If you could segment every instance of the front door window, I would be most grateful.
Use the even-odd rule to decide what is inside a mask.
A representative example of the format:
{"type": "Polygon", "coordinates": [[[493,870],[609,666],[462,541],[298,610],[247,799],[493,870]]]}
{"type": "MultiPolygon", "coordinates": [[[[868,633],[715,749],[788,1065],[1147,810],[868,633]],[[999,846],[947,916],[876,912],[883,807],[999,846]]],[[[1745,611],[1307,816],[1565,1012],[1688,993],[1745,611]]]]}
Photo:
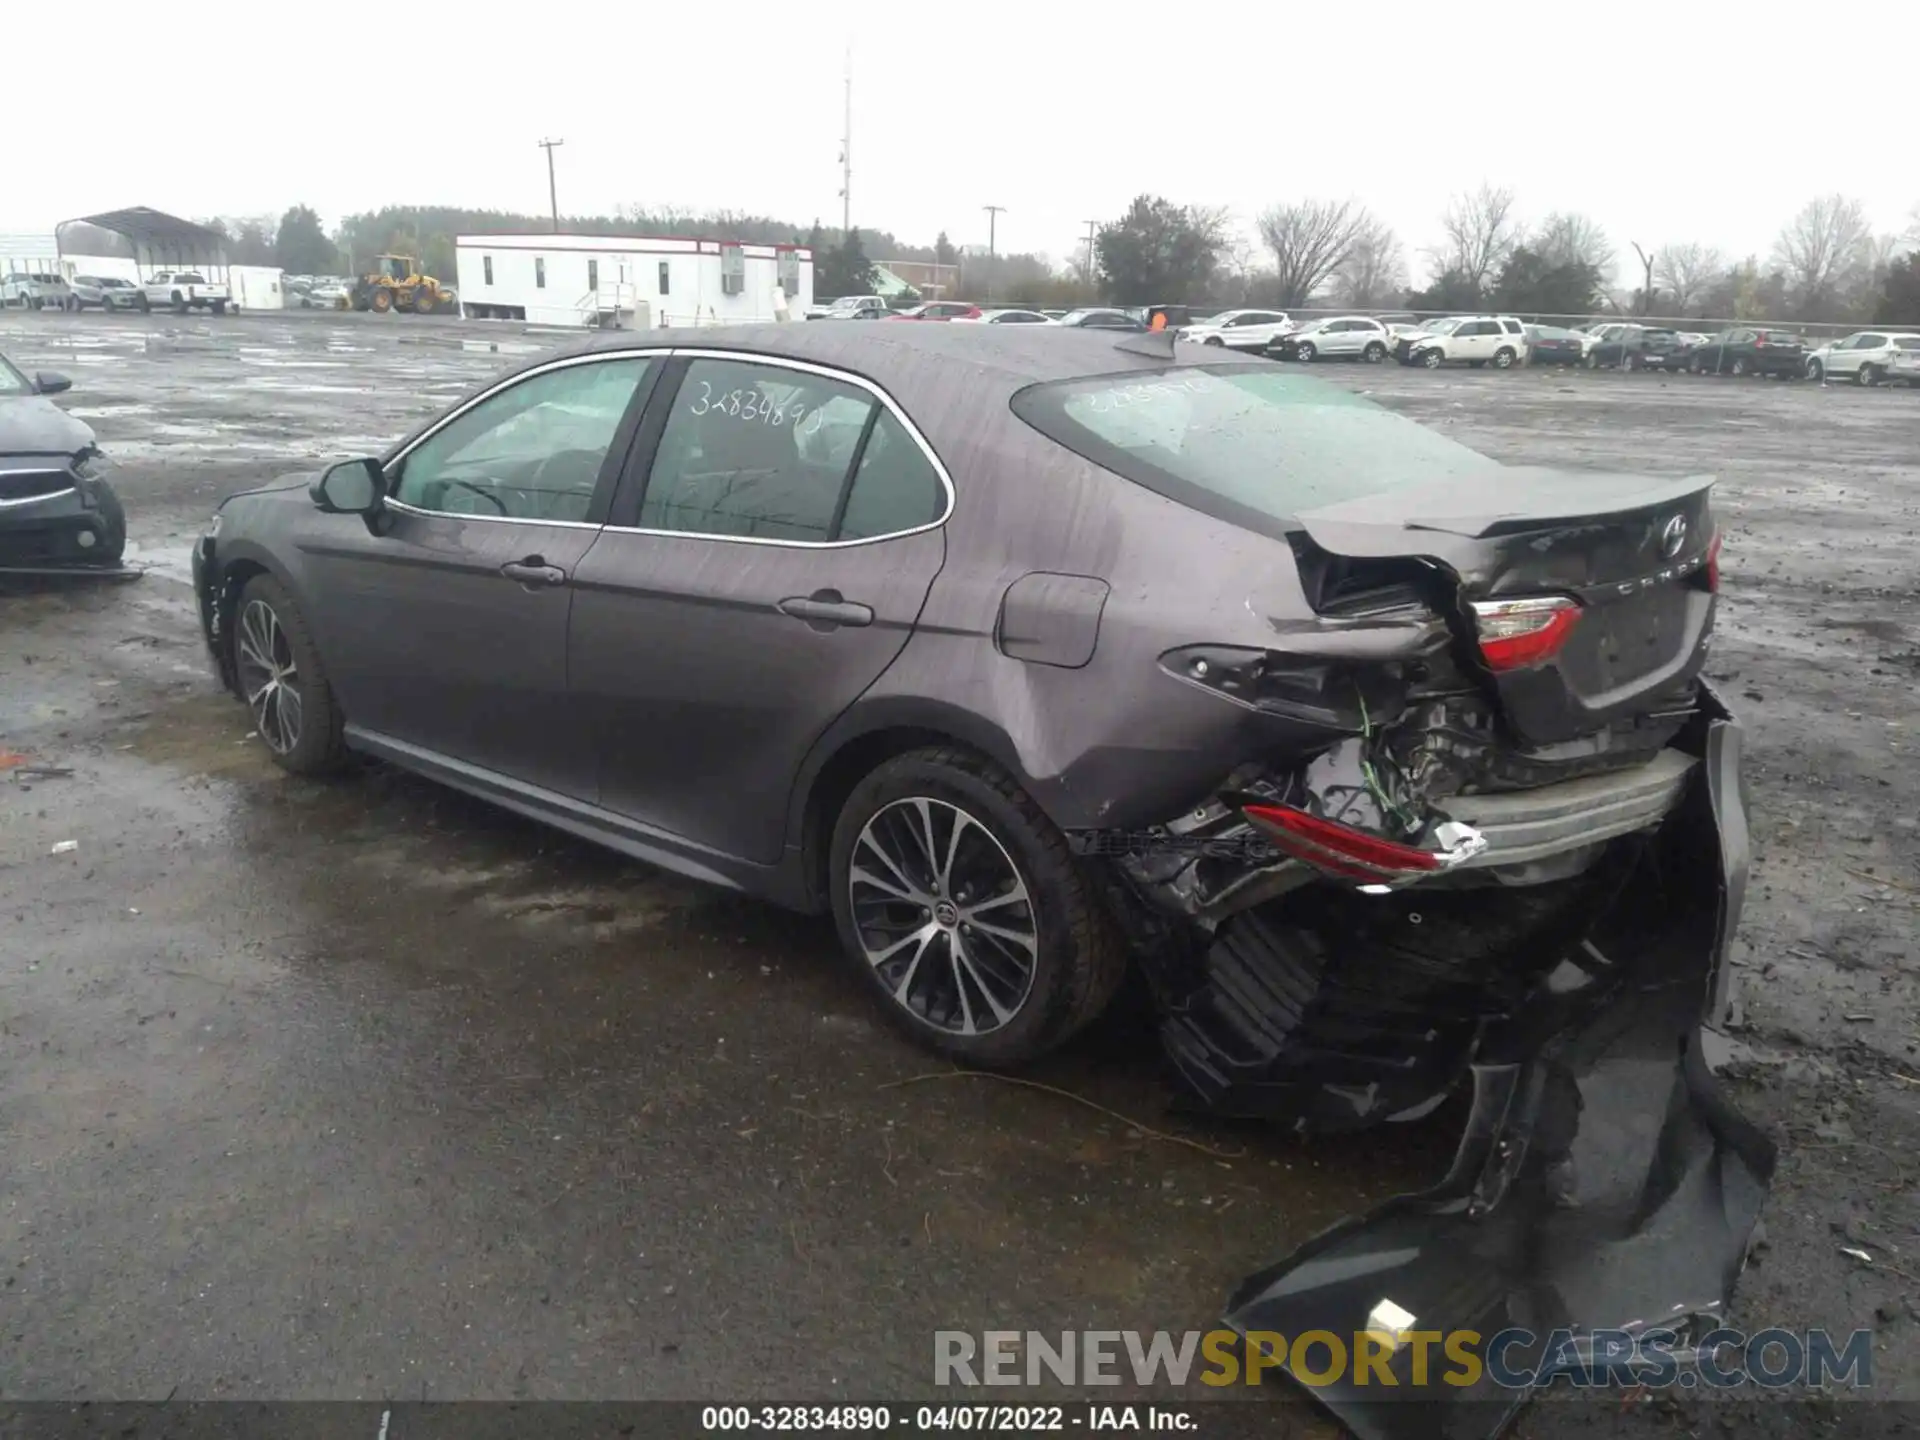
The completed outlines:
{"type": "Polygon", "coordinates": [[[629,355],[540,372],[484,400],[421,442],[401,463],[391,498],[420,510],[497,519],[585,522],[600,475],[616,433],[653,361],[629,355]]]}

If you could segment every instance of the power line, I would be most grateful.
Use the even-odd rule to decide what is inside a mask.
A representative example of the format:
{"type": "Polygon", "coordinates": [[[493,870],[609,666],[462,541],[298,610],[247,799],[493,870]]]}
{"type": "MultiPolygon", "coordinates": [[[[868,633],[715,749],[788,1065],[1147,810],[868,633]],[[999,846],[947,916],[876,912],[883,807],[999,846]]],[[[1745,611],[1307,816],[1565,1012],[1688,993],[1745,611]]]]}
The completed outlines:
{"type": "Polygon", "coordinates": [[[993,298],[994,274],[996,266],[996,227],[998,214],[1004,212],[1005,207],[997,205],[986,205],[982,207],[989,215],[989,261],[987,279],[987,297],[990,302],[993,298]]]}
{"type": "Polygon", "coordinates": [[[849,45],[845,54],[844,101],[844,124],[840,158],[843,170],[843,181],[840,193],[843,203],[843,243],[850,232],[851,154],[851,49],[849,45]]]}
{"type": "Polygon", "coordinates": [[[553,151],[565,143],[563,139],[543,139],[537,144],[546,150],[549,169],[550,199],[553,232],[557,234],[560,229],[558,213],[553,151]]]}

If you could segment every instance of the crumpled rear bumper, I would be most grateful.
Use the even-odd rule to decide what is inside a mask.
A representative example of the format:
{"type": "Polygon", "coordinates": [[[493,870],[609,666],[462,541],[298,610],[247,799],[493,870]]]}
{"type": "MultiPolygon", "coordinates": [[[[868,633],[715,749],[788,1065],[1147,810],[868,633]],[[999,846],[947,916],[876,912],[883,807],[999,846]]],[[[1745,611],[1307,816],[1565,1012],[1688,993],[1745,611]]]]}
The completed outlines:
{"type": "MultiPolygon", "coordinates": [[[[1702,1024],[1721,1018],[1728,1000],[1727,951],[1743,902],[1749,854],[1737,723],[1704,686],[1701,713],[1683,740],[1702,763],[1617,902],[1478,1046],[1472,1068],[1473,1108],[1451,1170],[1439,1184],[1343,1222],[1242,1284],[1228,1303],[1227,1322],[1247,1337],[1328,1331],[1347,1340],[1370,1331],[1472,1332],[1482,1345],[1504,1330],[1524,1330],[1537,1338],[1507,1350],[1507,1374],[1525,1373],[1552,1331],[1707,1329],[1724,1316],[1774,1169],[1774,1145],[1726,1102],[1701,1055],[1702,1024]]],[[[1425,1387],[1413,1384],[1414,1345],[1402,1344],[1387,1362],[1396,1384],[1357,1383],[1353,1370],[1309,1392],[1358,1435],[1381,1440],[1438,1440],[1498,1434],[1530,1392],[1499,1385],[1490,1373],[1471,1386],[1444,1383],[1437,1345],[1425,1387]]]]}

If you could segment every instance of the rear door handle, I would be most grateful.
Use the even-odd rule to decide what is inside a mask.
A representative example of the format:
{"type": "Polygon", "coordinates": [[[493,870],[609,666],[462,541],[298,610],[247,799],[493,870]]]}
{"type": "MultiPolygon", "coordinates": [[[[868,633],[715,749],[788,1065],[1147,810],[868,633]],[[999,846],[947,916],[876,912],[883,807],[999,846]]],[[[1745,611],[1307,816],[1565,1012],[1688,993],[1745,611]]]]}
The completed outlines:
{"type": "Polygon", "coordinates": [[[863,604],[847,601],[837,590],[825,589],[806,597],[789,597],[778,602],[777,609],[787,616],[805,621],[816,630],[826,631],[842,626],[864,627],[872,624],[874,613],[871,608],[863,604]]]}
{"type": "Polygon", "coordinates": [[[567,573],[559,567],[545,563],[542,556],[528,556],[519,561],[503,564],[500,568],[500,573],[529,589],[559,587],[567,582],[567,573]]]}

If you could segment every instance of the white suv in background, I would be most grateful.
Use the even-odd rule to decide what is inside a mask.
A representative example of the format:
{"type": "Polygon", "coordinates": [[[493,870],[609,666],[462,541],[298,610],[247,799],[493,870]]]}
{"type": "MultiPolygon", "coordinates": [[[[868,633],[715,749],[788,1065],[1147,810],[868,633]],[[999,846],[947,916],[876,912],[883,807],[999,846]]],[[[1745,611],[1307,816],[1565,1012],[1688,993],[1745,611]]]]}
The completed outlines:
{"type": "Polygon", "coordinates": [[[1291,328],[1290,317],[1283,312],[1249,309],[1227,311],[1180,329],[1177,338],[1192,342],[1256,352],[1264,351],[1271,342],[1291,328]]]}
{"type": "MultiPolygon", "coordinates": [[[[1816,350],[1806,361],[1807,374],[1812,379],[1849,378],[1862,386],[1873,386],[1890,377],[1898,357],[1908,355],[1910,365],[1913,352],[1920,352],[1920,334],[1881,331],[1857,333],[1816,350]]],[[[1912,374],[1910,367],[1902,374],[1912,374]]]]}
{"type": "Polygon", "coordinates": [[[1459,320],[1446,332],[1416,338],[1409,355],[1409,363],[1435,368],[1451,363],[1466,363],[1477,369],[1490,363],[1496,368],[1508,369],[1524,361],[1529,351],[1524,326],[1518,318],[1507,316],[1473,316],[1459,320]]]}
{"type": "Polygon", "coordinates": [[[67,281],[57,274],[45,272],[23,272],[15,271],[0,277],[0,306],[19,306],[33,310],[65,308],[70,293],[67,281]]]}

